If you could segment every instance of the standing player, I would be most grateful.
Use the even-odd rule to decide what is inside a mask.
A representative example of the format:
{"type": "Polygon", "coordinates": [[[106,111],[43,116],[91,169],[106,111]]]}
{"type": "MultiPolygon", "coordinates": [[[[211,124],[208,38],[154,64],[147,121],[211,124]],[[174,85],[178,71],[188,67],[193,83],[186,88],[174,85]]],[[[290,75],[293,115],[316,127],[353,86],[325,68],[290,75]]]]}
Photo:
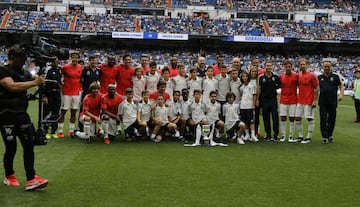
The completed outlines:
{"type": "Polygon", "coordinates": [[[265,64],[265,73],[259,77],[259,82],[258,91],[257,102],[256,104],[262,108],[264,126],[267,137],[265,137],[266,141],[279,141],[279,116],[278,112],[277,93],[276,89],[280,88],[280,82],[279,77],[272,72],[272,64],[269,60],[265,64]],[[272,121],[274,136],[272,139],[271,134],[271,130],[270,113],[272,117],[272,121]]]}
{"type": "Polygon", "coordinates": [[[175,137],[182,141],[184,141],[184,135],[186,124],[186,123],[182,118],[181,106],[180,99],[180,91],[174,91],[173,94],[173,100],[167,102],[168,108],[169,121],[172,123],[176,124],[180,131],[176,129],[175,130],[175,137]]]}
{"type": "Polygon", "coordinates": [[[170,64],[168,68],[169,68],[170,74],[169,72],[169,77],[172,77],[170,78],[177,76],[179,72],[178,71],[178,59],[175,57],[171,57],[170,60],[170,64]]]}
{"type": "Polygon", "coordinates": [[[117,132],[121,132],[120,117],[117,115],[119,106],[122,103],[123,99],[119,94],[116,94],[116,85],[112,84],[111,83],[108,87],[108,93],[104,95],[101,99],[101,111],[102,127],[104,131],[104,143],[106,144],[110,144],[110,141],[114,139],[117,132]]]}
{"type": "Polygon", "coordinates": [[[297,141],[305,144],[311,142],[312,133],[313,133],[315,126],[314,114],[319,91],[319,82],[316,76],[311,72],[307,70],[308,62],[304,59],[299,59],[299,80],[298,85],[299,91],[298,102],[295,115],[295,120],[298,132],[298,139],[297,141]],[[303,139],[302,117],[307,118],[309,123],[308,126],[308,133],[306,139],[303,139]]]}
{"type": "Polygon", "coordinates": [[[149,59],[148,55],[144,54],[142,54],[140,58],[140,62],[141,66],[143,69],[143,75],[145,75],[149,70],[150,72],[149,59]]]}
{"type": "Polygon", "coordinates": [[[187,82],[188,76],[185,71],[185,65],[181,63],[179,65],[178,63],[178,68],[179,74],[176,76],[172,78],[172,79],[174,83],[174,91],[181,91],[185,88],[187,88],[187,82]]]}
{"type": "Polygon", "coordinates": [[[355,123],[359,123],[360,121],[360,69],[357,69],[355,72],[355,77],[353,89],[354,95],[354,102],[356,114],[356,118],[354,120],[355,123]]]}
{"type": "MultiPolygon", "coordinates": [[[[45,102],[44,110],[45,108],[44,116],[48,116],[51,112],[51,115],[59,115],[59,111],[61,106],[61,77],[62,77],[58,58],[56,58],[53,63],[52,66],[46,75],[46,80],[52,80],[47,82],[44,88],[43,99],[44,104],[45,102]]],[[[58,127],[58,123],[51,123],[51,132],[50,134],[46,134],[46,138],[48,139],[53,138],[58,138],[56,131],[58,127]]],[[[48,131],[48,127],[46,125],[44,130],[48,131]]]]}
{"type": "Polygon", "coordinates": [[[214,76],[219,75],[221,72],[221,65],[224,65],[224,62],[225,60],[223,55],[217,55],[216,61],[217,59],[217,64],[213,66],[214,74],[214,76]]]}
{"type": "Polygon", "coordinates": [[[204,78],[206,75],[206,61],[205,57],[199,57],[198,60],[196,67],[195,67],[197,72],[197,76],[201,78],[204,78]]]}
{"type": "Polygon", "coordinates": [[[154,92],[150,94],[150,99],[153,100],[157,100],[158,95],[162,95],[164,99],[165,102],[169,100],[170,100],[170,95],[165,91],[166,89],[166,82],[165,82],[162,80],[160,80],[157,85],[157,91],[154,92]]]}
{"type": "Polygon", "coordinates": [[[157,89],[157,85],[161,77],[157,70],[157,66],[156,62],[152,61],[151,63],[150,61],[150,71],[147,72],[144,77],[146,81],[146,89],[150,94],[156,91],[157,89]]]}
{"type": "Polygon", "coordinates": [[[218,82],[215,78],[214,75],[213,67],[212,66],[208,66],[206,74],[207,74],[206,78],[203,79],[202,87],[203,89],[203,94],[204,94],[202,98],[203,103],[207,104],[210,100],[210,93],[211,91],[215,91],[217,90],[218,82]]]}
{"type": "Polygon", "coordinates": [[[126,94],[126,89],[128,88],[132,88],[132,78],[134,75],[134,67],[131,65],[132,61],[131,57],[129,54],[125,54],[123,57],[123,63],[118,66],[118,71],[116,79],[117,87],[117,93],[123,96],[127,95],[126,94]]]}
{"type": "Polygon", "coordinates": [[[197,75],[197,69],[194,67],[193,66],[190,70],[190,76],[188,82],[189,96],[192,97],[194,93],[195,90],[199,90],[202,91],[202,83],[203,79],[197,75]]]}
{"type": "Polygon", "coordinates": [[[151,108],[153,103],[149,98],[150,95],[148,91],[146,90],[142,92],[142,99],[140,103],[138,105],[137,120],[139,124],[140,128],[139,132],[148,136],[150,136],[150,132],[152,127],[153,129],[153,125],[151,122],[151,108]]]}
{"type": "Polygon", "coordinates": [[[256,86],[255,86],[248,81],[250,81],[250,77],[249,73],[245,72],[243,72],[240,77],[242,84],[239,89],[241,97],[240,100],[240,112],[241,120],[245,123],[246,127],[244,140],[249,140],[254,142],[258,142],[259,141],[256,136],[255,134],[254,117],[254,113],[256,102],[256,86]],[[249,130],[250,128],[251,133],[251,137],[250,135],[249,130]]]}
{"type": "Polygon", "coordinates": [[[230,73],[231,73],[230,82],[230,91],[234,93],[236,97],[235,103],[240,104],[240,93],[239,89],[242,83],[241,82],[239,77],[240,75],[238,70],[236,69],[232,69],[230,73]]]}
{"type": "Polygon", "coordinates": [[[227,68],[225,65],[221,65],[220,67],[221,71],[221,74],[217,75],[216,78],[218,82],[217,100],[221,105],[222,107],[226,102],[226,95],[230,90],[230,78],[228,74],[227,73],[227,68]]]}
{"type": "Polygon", "coordinates": [[[182,91],[182,99],[181,104],[182,118],[184,122],[185,120],[186,125],[185,130],[185,134],[184,132],[186,139],[194,138],[193,137],[193,136],[195,128],[194,129],[195,125],[194,122],[191,118],[190,110],[190,106],[192,103],[191,99],[189,99],[189,92],[187,88],[184,88],[182,91]],[[187,128],[189,130],[186,132],[187,128]]]}
{"type": "Polygon", "coordinates": [[[293,70],[293,63],[289,61],[285,61],[284,64],[285,71],[280,77],[281,88],[280,103],[280,119],[281,117],[280,125],[281,137],[280,142],[284,142],[286,138],[287,118],[289,116],[289,135],[288,142],[297,142],[293,138],[293,134],[295,126],[295,118],[296,106],[298,99],[297,94],[298,76],[293,70]]]}
{"type": "Polygon", "coordinates": [[[339,76],[332,72],[331,65],[331,61],[323,61],[323,69],[324,73],[318,76],[320,91],[319,99],[320,123],[321,132],[323,139],[323,143],[326,144],[333,141],[333,133],[335,125],[338,101],[342,100],[344,92],[344,87],[340,80],[339,76]],[[339,88],[341,94],[337,95],[339,88]]]}
{"type": "Polygon", "coordinates": [[[58,125],[58,136],[63,139],[64,135],[63,129],[64,127],[64,120],[66,112],[70,109],[70,113],[71,113],[70,117],[69,130],[69,136],[73,137],[74,135],[75,125],[76,113],[79,108],[80,102],[81,80],[82,66],[78,62],[80,58],[80,54],[75,52],[71,54],[71,63],[67,64],[62,67],[61,71],[63,75],[62,97],[61,116],[58,125]]]}
{"type": "Polygon", "coordinates": [[[101,91],[99,91],[103,94],[106,94],[108,91],[108,85],[117,83],[116,82],[116,77],[118,72],[118,68],[115,64],[115,55],[113,54],[108,54],[106,60],[107,58],[107,62],[98,66],[100,68],[101,72],[100,83],[101,87],[101,91]]]}
{"type": "Polygon", "coordinates": [[[142,74],[143,74],[143,69],[141,66],[137,66],[135,69],[135,76],[132,77],[132,82],[134,94],[134,98],[133,99],[136,104],[140,102],[142,98],[142,91],[146,90],[145,89],[146,81],[142,74]]]}
{"type": "Polygon", "coordinates": [[[165,92],[169,94],[170,96],[170,100],[174,99],[173,98],[174,87],[174,83],[172,79],[171,79],[169,75],[170,75],[170,72],[167,66],[165,66],[162,70],[162,82],[163,80],[166,84],[166,87],[165,92]]]}

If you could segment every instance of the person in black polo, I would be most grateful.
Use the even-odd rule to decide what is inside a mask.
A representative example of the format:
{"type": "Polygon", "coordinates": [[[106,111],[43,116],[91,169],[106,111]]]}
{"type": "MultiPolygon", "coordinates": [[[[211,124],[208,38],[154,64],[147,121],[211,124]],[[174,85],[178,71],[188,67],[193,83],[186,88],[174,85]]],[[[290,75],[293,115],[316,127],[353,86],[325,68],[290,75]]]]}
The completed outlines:
{"type": "MultiPolygon", "coordinates": [[[[46,80],[47,80],[45,85],[42,100],[44,103],[44,114],[43,112],[44,117],[48,116],[51,112],[51,115],[59,115],[59,113],[61,105],[61,84],[62,86],[61,80],[62,76],[59,63],[59,59],[57,57],[52,64],[51,68],[47,71],[46,76],[46,80]]],[[[58,123],[52,123],[51,126],[51,134],[47,133],[46,136],[47,139],[54,138],[58,138],[56,131],[58,127],[58,123]]],[[[49,126],[44,126],[45,130],[48,131],[49,126]]]]}
{"type": "MultiPolygon", "coordinates": [[[[100,69],[97,66],[97,57],[94,55],[90,55],[89,58],[89,64],[83,68],[81,76],[82,85],[83,89],[81,97],[81,103],[86,95],[90,93],[89,88],[90,84],[96,81],[100,81],[101,75],[102,74],[100,69]]],[[[83,125],[79,120],[78,124],[80,131],[83,131],[83,125]]],[[[82,111],[82,103],[80,106],[80,111],[82,111]]]]}
{"type": "Polygon", "coordinates": [[[333,133],[335,125],[336,119],[336,114],[338,102],[342,100],[344,92],[344,87],[342,84],[338,75],[332,72],[331,65],[331,61],[323,61],[323,74],[319,75],[318,77],[320,89],[320,93],[318,102],[320,114],[320,124],[321,132],[323,139],[323,143],[326,144],[333,141],[333,133]],[[338,89],[340,89],[340,93],[338,96],[338,89]]]}
{"type": "Polygon", "coordinates": [[[277,93],[276,89],[280,88],[280,81],[279,76],[273,74],[272,69],[272,62],[268,61],[265,64],[265,73],[259,77],[259,81],[257,101],[256,105],[261,107],[262,111],[264,126],[266,134],[265,141],[279,141],[279,116],[278,112],[277,93]],[[271,129],[270,114],[271,114],[273,126],[274,138],[271,137],[271,129]]]}

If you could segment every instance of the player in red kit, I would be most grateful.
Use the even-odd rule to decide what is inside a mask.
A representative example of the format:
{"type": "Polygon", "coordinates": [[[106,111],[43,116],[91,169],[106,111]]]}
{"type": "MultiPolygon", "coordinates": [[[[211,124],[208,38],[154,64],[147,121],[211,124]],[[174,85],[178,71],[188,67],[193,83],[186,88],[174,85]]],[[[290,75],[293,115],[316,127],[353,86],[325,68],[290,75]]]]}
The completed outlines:
{"type": "Polygon", "coordinates": [[[115,84],[116,80],[116,76],[118,72],[118,66],[115,65],[115,57],[112,53],[107,56],[107,60],[106,64],[102,64],[98,66],[101,70],[101,76],[100,80],[101,90],[100,92],[104,94],[108,92],[108,90],[107,88],[109,84],[115,84]]]}
{"type": "Polygon", "coordinates": [[[118,71],[116,80],[117,84],[116,92],[124,97],[126,94],[125,90],[128,88],[132,88],[133,84],[132,83],[132,78],[134,75],[134,67],[132,66],[131,65],[132,60],[130,55],[128,54],[127,54],[123,56],[123,62],[122,64],[118,66],[118,71]]]}
{"type": "Polygon", "coordinates": [[[297,94],[298,79],[298,75],[293,71],[293,63],[289,61],[285,61],[284,64],[285,72],[280,77],[281,88],[280,103],[280,127],[281,137],[280,141],[282,142],[286,140],[287,117],[289,117],[289,135],[288,142],[294,142],[293,135],[295,123],[295,117],[296,107],[298,99],[297,94]]]}
{"type": "Polygon", "coordinates": [[[142,54],[140,60],[141,67],[143,68],[143,75],[145,75],[149,70],[150,72],[149,60],[148,55],[144,54],[142,54]]]}
{"type": "Polygon", "coordinates": [[[170,63],[169,68],[168,66],[170,72],[169,77],[171,78],[177,76],[179,72],[178,69],[178,59],[175,57],[171,57],[170,59],[170,63]]]}
{"type": "MultiPolygon", "coordinates": [[[[80,121],[84,126],[84,135],[86,136],[81,136],[77,133],[78,136],[84,139],[88,142],[90,141],[90,136],[94,136],[96,129],[96,124],[101,124],[102,120],[100,119],[101,101],[102,94],[100,92],[100,86],[98,82],[94,82],[90,84],[89,89],[90,93],[85,96],[83,102],[83,110],[80,115],[80,121]]],[[[101,127],[99,127],[99,131],[102,131],[101,127]]]]}
{"type": "Polygon", "coordinates": [[[120,117],[117,115],[119,106],[123,100],[122,96],[118,94],[116,94],[116,85],[112,84],[111,83],[108,87],[108,93],[103,96],[101,100],[101,113],[102,113],[101,117],[103,121],[102,123],[102,127],[104,131],[104,143],[106,144],[110,144],[110,140],[112,140],[115,138],[116,132],[121,131],[120,121],[120,117]]]}
{"type": "Polygon", "coordinates": [[[319,82],[315,74],[307,70],[308,62],[304,59],[299,59],[299,79],[298,84],[299,92],[297,108],[296,109],[295,120],[298,132],[298,139],[297,141],[305,144],[310,143],[313,131],[315,127],[315,120],[314,118],[315,108],[317,104],[317,100],[319,91],[319,82]],[[309,123],[308,126],[308,133],[306,138],[304,140],[303,137],[302,118],[307,118],[309,123]]]}
{"type": "Polygon", "coordinates": [[[63,129],[64,127],[64,118],[66,113],[70,108],[71,116],[70,114],[69,132],[69,136],[73,137],[74,135],[75,125],[76,113],[79,107],[81,98],[80,95],[82,88],[81,82],[82,66],[78,63],[81,56],[77,53],[71,53],[71,63],[64,65],[61,70],[63,77],[62,94],[61,117],[58,124],[58,136],[63,139],[64,135],[63,129]]]}

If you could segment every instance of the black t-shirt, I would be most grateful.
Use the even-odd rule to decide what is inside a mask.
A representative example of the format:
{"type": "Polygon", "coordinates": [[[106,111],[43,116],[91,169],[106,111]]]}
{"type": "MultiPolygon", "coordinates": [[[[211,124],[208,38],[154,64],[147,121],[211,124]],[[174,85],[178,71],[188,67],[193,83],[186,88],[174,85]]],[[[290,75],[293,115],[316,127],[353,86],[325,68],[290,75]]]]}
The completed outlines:
{"type": "MultiPolygon", "coordinates": [[[[81,76],[83,83],[82,81],[83,91],[83,95],[89,93],[89,87],[91,83],[95,81],[99,81],[101,77],[101,70],[98,68],[97,68],[94,70],[93,70],[88,67],[87,67],[82,70],[82,72],[81,76]]],[[[104,87],[106,86],[102,86],[100,87],[104,87]]]]}
{"type": "Polygon", "coordinates": [[[260,99],[260,101],[269,100],[273,100],[277,98],[277,89],[280,88],[280,80],[278,75],[273,74],[269,77],[264,74],[259,77],[259,84],[261,88],[260,99]]]}
{"type": "MultiPolygon", "coordinates": [[[[6,113],[19,113],[26,112],[28,105],[28,101],[26,96],[27,92],[26,90],[21,92],[14,92],[10,91],[4,87],[0,85],[0,115],[2,115],[6,113]]],[[[0,67],[0,80],[7,77],[11,77],[12,78],[14,82],[23,82],[27,81],[31,79],[31,75],[28,71],[18,70],[15,69],[10,66],[6,66],[4,67],[0,67]]]]}
{"type": "Polygon", "coordinates": [[[338,75],[333,73],[330,73],[328,77],[323,74],[318,76],[320,91],[319,100],[319,104],[336,104],[337,102],[337,93],[340,86],[342,84],[338,75]]]}

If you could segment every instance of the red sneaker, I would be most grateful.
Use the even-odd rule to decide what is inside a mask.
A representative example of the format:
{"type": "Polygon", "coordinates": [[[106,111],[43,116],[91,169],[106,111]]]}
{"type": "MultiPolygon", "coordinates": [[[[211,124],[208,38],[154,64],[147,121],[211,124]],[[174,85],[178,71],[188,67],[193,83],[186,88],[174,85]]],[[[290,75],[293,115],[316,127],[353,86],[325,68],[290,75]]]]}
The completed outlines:
{"type": "Polygon", "coordinates": [[[33,180],[27,181],[25,190],[28,191],[37,189],[44,188],[48,185],[48,180],[46,179],[40,178],[39,176],[35,175],[33,180]]]}
{"type": "Polygon", "coordinates": [[[60,138],[64,138],[64,132],[58,132],[58,137],[60,138]]]}
{"type": "Polygon", "coordinates": [[[108,138],[104,138],[104,144],[105,144],[109,145],[110,143],[110,139],[108,138]]]}
{"type": "Polygon", "coordinates": [[[75,134],[74,131],[69,131],[69,136],[72,138],[74,138],[75,134]]]}
{"type": "Polygon", "coordinates": [[[18,186],[20,185],[15,174],[13,174],[4,178],[3,183],[8,186],[18,186]]]}

